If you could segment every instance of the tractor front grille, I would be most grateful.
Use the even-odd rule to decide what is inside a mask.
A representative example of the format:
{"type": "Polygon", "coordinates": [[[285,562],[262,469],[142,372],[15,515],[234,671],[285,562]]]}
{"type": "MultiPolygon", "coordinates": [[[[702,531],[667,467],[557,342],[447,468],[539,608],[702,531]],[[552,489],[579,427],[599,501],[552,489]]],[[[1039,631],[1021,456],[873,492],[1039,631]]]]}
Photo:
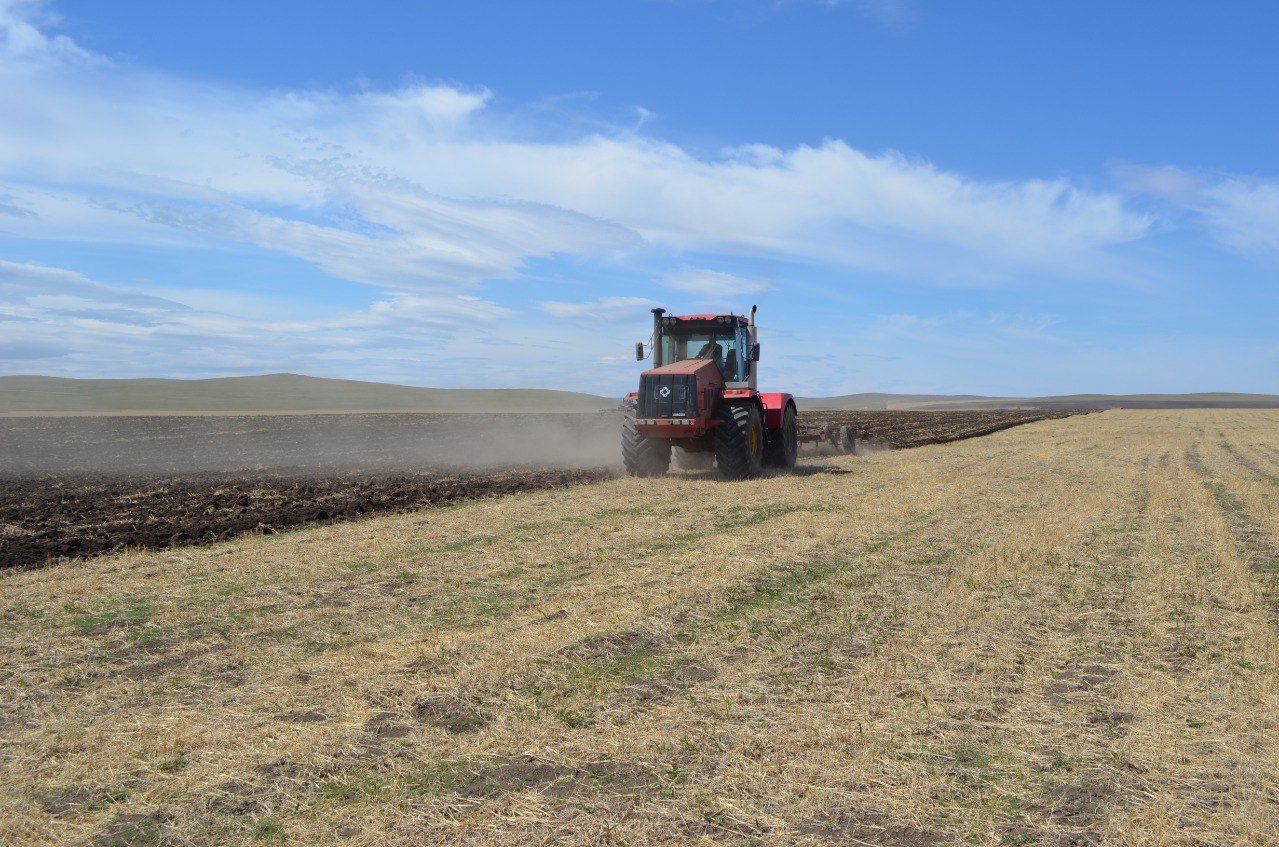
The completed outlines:
{"type": "Polygon", "coordinates": [[[641,377],[641,381],[638,402],[638,416],[648,418],[695,418],[698,413],[695,375],[687,374],[646,374],[641,377]]]}

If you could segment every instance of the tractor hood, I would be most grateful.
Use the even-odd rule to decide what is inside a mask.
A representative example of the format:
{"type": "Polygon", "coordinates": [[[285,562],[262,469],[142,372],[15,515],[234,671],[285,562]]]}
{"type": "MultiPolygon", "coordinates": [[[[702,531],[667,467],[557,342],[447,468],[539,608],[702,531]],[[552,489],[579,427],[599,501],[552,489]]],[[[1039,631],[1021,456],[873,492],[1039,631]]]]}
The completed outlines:
{"type": "Polygon", "coordinates": [[[695,375],[700,381],[723,383],[723,377],[717,364],[712,359],[687,359],[647,370],[643,375],[695,375]]]}
{"type": "Polygon", "coordinates": [[[637,404],[638,416],[642,418],[682,418],[692,420],[707,413],[711,402],[705,392],[719,390],[725,382],[718,365],[710,359],[691,359],[672,363],[645,371],[641,376],[637,404]]]}

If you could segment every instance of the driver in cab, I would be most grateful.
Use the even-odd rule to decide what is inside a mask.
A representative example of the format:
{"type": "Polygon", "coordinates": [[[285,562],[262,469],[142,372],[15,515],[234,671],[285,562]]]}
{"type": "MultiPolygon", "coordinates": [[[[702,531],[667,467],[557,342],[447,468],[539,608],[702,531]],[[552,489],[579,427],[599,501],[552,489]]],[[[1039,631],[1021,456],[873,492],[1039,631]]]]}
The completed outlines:
{"type": "Polygon", "coordinates": [[[695,358],[702,359],[713,359],[718,363],[723,361],[723,348],[718,341],[711,339],[703,346],[695,358]]]}
{"type": "Polygon", "coordinates": [[[734,363],[725,361],[724,347],[716,340],[712,338],[703,346],[695,358],[702,359],[711,359],[717,364],[722,374],[728,374],[731,370],[735,369],[734,363]]]}

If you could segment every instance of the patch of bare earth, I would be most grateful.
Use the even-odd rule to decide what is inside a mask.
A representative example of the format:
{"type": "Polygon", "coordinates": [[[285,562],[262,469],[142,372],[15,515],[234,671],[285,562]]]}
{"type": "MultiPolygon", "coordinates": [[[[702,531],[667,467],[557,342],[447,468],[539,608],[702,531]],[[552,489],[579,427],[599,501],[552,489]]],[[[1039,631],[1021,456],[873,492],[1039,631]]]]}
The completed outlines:
{"type": "Polygon", "coordinates": [[[1269,605],[1264,551],[1279,540],[1279,493],[1266,475],[1279,473],[1279,413],[1214,411],[1111,413],[1036,423],[953,445],[829,460],[819,472],[728,485],[700,475],[603,483],[182,551],[128,554],[0,576],[0,842],[18,844],[528,844],[1220,845],[1279,844],[1279,639],[1269,605]]]}

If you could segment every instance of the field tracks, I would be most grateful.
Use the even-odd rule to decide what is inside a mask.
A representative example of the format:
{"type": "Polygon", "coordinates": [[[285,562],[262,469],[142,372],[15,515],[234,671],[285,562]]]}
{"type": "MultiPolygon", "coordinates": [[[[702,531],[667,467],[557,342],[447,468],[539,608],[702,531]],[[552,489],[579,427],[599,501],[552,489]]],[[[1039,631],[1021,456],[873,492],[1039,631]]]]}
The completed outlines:
{"type": "Polygon", "coordinates": [[[1222,431],[1206,434],[1201,442],[1194,445],[1187,451],[1187,464],[1202,478],[1218,507],[1240,554],[1253,570],[1258,587],[1258,599],[1267,610],[1272,621],[1279,629],[1279,465],[1275,462],[1279,454],[1272,436],[1265,428],[1257,427],[1230,439],[1222,431]]]}
{"type": "MultiPolygon", "coordinates": [[[[619,724],[636,728],[658,718],[651,708],[678,709],[672,694],[685,690],[699,698],[740,699],[739,691],[786,691],[800,683],[812,689],[814,675],[830,674],[827,690],[838,690],[869,673],[856,660],[879,652],[863,634],[868,624],[892,650],[890,635],[907,622],[901,607],[890,606],[870,617],[875,605],[926,578],[933,587],[922,592],[926,597],[946,581],[948,551],[929,545],[922,555],[903,555],[895,549],[914,531],[861,541],[857,561],[830,561],[830,551],[816,551],[810,564],[754,572],[733,583],[609,627],[605,633],[576,638],[512,674],[489,674],[488,682],[471,676],[461,690],[428,695],[446,702],[479,702],[492,723],[501,724],[500,712],[547,714],[562,723],[556,742],[560,757],[550,769],[543,753],[526,762],[531,784],[508,786],[518,753],[492,753],[514,743],[462,737],[450,762],[469,762],[460,799],[466,805],[516,802],[519,793],[537,789],[536,780],[557,776],[574,782],[572,774],[593,773],[601,748],[631,776],[656,760],[675,770],[718,768],[712,754],[690,758],[690,751],[670,747],[671,720],[650,729],[663,742],[618,756],[619,724]],[[839,641],[830,643],[830,618],[848,602],[847,587],[836,589],[847,574],[852,587],[868,590],[871,602],[865,614],[842,613],[839,641]],[[565,738],[583,752],[578,759],[564,759],[565,738]],[[465,754],[476,746],[487,753],[476,758],[465,754]],[[880,584],[891,565],[893,584],[880,584]],[[511,678],[532,681],[512,684],[511,678]]],[[[742,833],[771,831],[767,816],[753,822],[724,809],[674,809],[685,829],[707,834],[729,825],[742,833]]],[[[872,816],[861,810],[807,825],[814,832],[836,824],[867,826],[872,816]]],[[[938,506],[939,515],[972,492],[968,487],[949,494],[938,506]]],[[[888,679],[899,676],[895,657],[885,664],[888,679]]],[[[813,696],[810,692],[791,705],[800,708],[813,696]]],[[[886,671],[868,671],[873,679],[886,671]]]]}
{"type": "MultiPolygon", "coordinates": [[[[1136,680],[1129,697],[1135,715],[1168,715],[1162,723],[1149,719],[1135,723],[1124,743],[1142,778],[1140,801],[1132,806],[1125,827],[1137,827],[1140,815],[1150,828],[1150,838],[1168,838],[1170,843],[1272,843],[1279,834],[1274,789],[1279,751],[1273,732],[1277,716],[1276,631],[1268,620],[1260,584],[1238,533],[1238,514],[1223,495],[1233,483],[1234,470],[1219,463],[1219,454],[1203,431],[1185,434],[1182,463],[1175,460],[1151,474],[1151,517],[1137,561],[1143,564],[1148,588],[1132,593],[1133,618],[1149,629],[1159,662],[1136,680]],[[1216,693],[1228,687],[1239,698],[1231,707],[1216,693]],[[1169,717],[1180,714],[1184,729],[1169,717]]],[[[1246,426],[1262,416],[1255,414],[1226,422],[1237,427],[1225,430],[1236,445],[1247,438],[1246,426]]]]}
{"type": "Polygon", "coordinates": [[[0,828],[14,844],[99,843],[517,844],[556,839],[564,843],[983,845],[1267,845],[1279,838],[1279,693],[1275,631],[1258,600],[1261,582],[1211,484],[1217,481],[1260,510],[1269,482],[1249,493],[1215,429],[1240,451],[1270,425],[1251,413],[1146,413],[1047,421],[941,447],[828,460],[835,471],[725,485],[705,476],[677,474],[662,485],[625,479],[203,548],[136,554],[4,576],[0,646],[12,659],[0,680],[0,828]]]}

